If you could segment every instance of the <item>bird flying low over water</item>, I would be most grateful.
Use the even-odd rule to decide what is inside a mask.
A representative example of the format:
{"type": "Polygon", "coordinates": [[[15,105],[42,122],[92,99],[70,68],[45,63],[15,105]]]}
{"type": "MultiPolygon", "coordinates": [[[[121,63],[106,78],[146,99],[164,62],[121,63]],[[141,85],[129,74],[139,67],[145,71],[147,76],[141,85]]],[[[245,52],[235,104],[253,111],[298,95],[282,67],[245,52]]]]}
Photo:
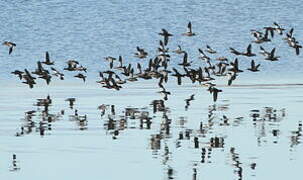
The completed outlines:
{"type": "MultiPolygon", "coordinates": [[[[121,55],[119,58],[108,56],[104,59],[109,62],[109,68],[98,72],[100,77],[96,82],[105,88],[113,90],[120,90],[123,84],[141,80],[158,79],[158,85],[161,89],[160,93],[164,95],[166,101],[171,93],[164,88],[166,84],[172,76],[176,77],[177,85],[182,85],[182,81],[189,79],[193,84],[196,83],[207,86],[207,90],[212,94],[213,101],[216,102],[219,94],[222,90],[216,88],[217,86],[211,82],[217,77],[226,77],[228,80],[227,85],[231,86],[235,79],[244,71],[240,69],[239,63],[237,57],[231,62],[229,54],[222,55],[216,55],[218,52],[207,44],[201,48],[194,47],[195,43],[189,43],[193,46],[186,47],[192,49],[196,48],[199,52],[198,58],[206,62],[199,66],[200,60],[196,62],[190,61],[193,57],[178,45],[176,50],[170,51],[167,45],[172,40],[172,36],[179,36],[169,33],[166,29],[162,28],[160,32],[156,33],[160,36],[159,45],[155,48],[156,56],[149,57],[149,61],[145,63],[138,63],[136,59],[127,63],[123,60],[121,55]],[[179,56],[181,62],[174,61],[175,55],[170,54],[170,52],[183,55],[183,60],[179,56]]],[[[259,30],[251,30],[251,33],[255,39],[249,44],[245,50],[237,50],[231,47],[229,49],[232,54],[250,57],[263,55],[266,61],[277,61],[280,57],[275,54],[276,48],[274,48],[270,51],[266,51],[261,45],[259,53],[253,53],[253,43],[259,44],[273,41],[274,35],[278,36],[283,34],[284,28],[274,21],[273,25],[264,27],[259,30]]],[[[17,76],[32,89],[36,83],[36,79],[43,79],[49,84],[53,75],[58,77],[64,81],[64,74],[60,72],[52,66],[50,67],[51,75],[46,65],[53,65],[55,61],[51,61],[49,52],[45,52],[45,60],[37,62],[37,68],[31,73],[25,68],[24,72],[17,70],[11,73],[17,76]]],[[[72,71],[79,71],[73,76],[77,78],[82,79],[84,83],[87,77],[85,73],[78,73],[80,70],[86,72],[87,68],[81,65],[75,60],[69,60],[63,70],[72,71]]],[[[295,50],[296,55],[299,55],[302,47],[295,37],[293,27],[282,37],[289,46],[295,50]]],[[[151,55],[142,48],[137,46],[133,56],[143,59],[151,55]]],[[[260,65],[255,62],[255,60],[250,60],[250,66],[245,69],[254,72],[258,72],[260,65]]],[[[189,21],[187,25],[187,31],[181,35],[185,36],[194,36],[197,34],[192,31],[192,23],[189,21]]],[[[8,46],[10,55],[16,46],[14,42],[5,41],[3,45],[8,46]]],[[[189,105],[189,102],[194,99],[194,94],[190,98],[186,99],[186,109],[189,105]]]]}
{"type": "Polygon", "coordinates": [[[192,32],[192,26],[191,22],[189,22],[187,28],[187,32],[182,34],[184,36],[195,36],[196,34],[192,32]]]}
{"type": "Polygon", "coordinates": [[[235,50],[235,49],[230,47],[229,50],[230,48],[230,52],[236,55],[241,55],[242,53],[237,50],[235,50]]]}
{"type": "Polygon", "coordinates": [[[164,37],[164,45],[166,46],[168,43],[169,37],[172,36],[173,36],[173,35],[169,33],[166,29],[162,29],[162,32],[158,33],[160,35],[164,37]]]}
{"type": "Polygon", "coordinates": [[[281,56],[275,56],[275,52],[276,48],[273,48],[270,54],[266,54],[266,56],[265,60],[274,61],[278,61],[280,57],[281,56]]]}
{"type": "Polygon", "coordinates": [[[258,69],[260,66],[260,64],[256,65],[255,66],[255,61],[253,60],[252,59],[250,68],[246,69],[253,72],[256,72],[260,70],[258,69]]]}
{"type": "Polygon", "coordinates": [[[250,57],[252,56],[256,56],[256,54],[252,53],[252,49],[251,51],[252,47],[252,46],[250,43],[247,48],[247,50],[244,54],[243,52],[242,55],[250,57]]]}
{"type": "Polygon", "coordinates": [[[79,73],[73,77],[76,77],[84,80],[82,81],[85,82],[86,78],[86,76],[80,73],[79,73]]]}
{"type": "Polygon", "coordinates": [[[272,40],[268,38],[268,31],[265,31],[265,34],[262,32],[254,30],[251,30],[251,34],[254,36],[255,40],[251,42],[257,43],[255,44],[260,44],[265,42],[269,42],[272,40]]]}
{"type": "Polygon", "coordinates": [[[252,46],[250,43],[247,48],[246,52],[240,52],[234,49],[235,48],[230,48],[230,52],[236,55],[241,55],[251,57],[252,56],[256,56],[256,54],[252,53],[252,49],[251,51],[252,47],[252,46]]]}
{"type": "Polygon", "coordinates": [[[214,54],[218,52],[213,49],[208,45],[206,45],[206,51],[211,54],[214,54]]]}
{"type": "Polygon", "coordinates": [[[14,70],[16,71],[11,72],[11,74],[18,75],[18,76],[21,81],[22,77],[22,74],[23,76],[24,72],[18,70],[14,70]]]}
{"type": "Polygon", "coordinates": [[[48,52],[46,52],[45,59],[45,61],[41,63],[48,65],[53,65],[54,63],[54,61],[50,61],[50,57],[48,52]]]}
{"type": "Polygon", "coordinates": [[[137,57],[141,59],[146,58],[148,54],[149,53],[145,52],[145,50],[137,46],[137,48],[136,46],[137,52],[135,53],[135,57],[137,57]]]}
{"type": "Polygon", "coordinates": [[[16,47],[16,44],[12,42],[8,41],[4,41],[6,42],[3,42],[3,46],[4,45],[9,47],[9,56],[12,52],[14,47],[16,47]]]}
{"type": "Polygon", "coordinates": [[[233,61],[235,62],[230,62],[231,69],[230,67],[228,70],[236,73],[242,72],[244,71],[239,69],[238,59],[237,58],[233,61]]]}

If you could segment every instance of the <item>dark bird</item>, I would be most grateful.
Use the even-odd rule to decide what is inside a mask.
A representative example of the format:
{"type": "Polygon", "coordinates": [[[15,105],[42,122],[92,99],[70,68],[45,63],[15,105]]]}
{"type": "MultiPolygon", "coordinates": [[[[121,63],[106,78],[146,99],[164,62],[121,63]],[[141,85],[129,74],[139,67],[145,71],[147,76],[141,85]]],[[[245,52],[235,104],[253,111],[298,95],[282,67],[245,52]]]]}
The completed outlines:
{"type": "Polygon", "coordinates": [[[123,60],[121,54],[118,59],[119,65],[116,67],[114,68],[117,69],[122,70],[124,66],[123,65],[123,60]]]}
{"type": "Polygon", "coordinates": [[[187,32],[182,34],[182,35],[187,36],[195,36],[196,34],[192,32],[192,26],[191,22],[189,22],[187,28],[187,32]]]}
{"type": "Polygon", "coordinates": [[[253,59],[251,62],[251,67],[246,70],[248,70],[254,72],[260,71],[259,70],[258,68],[260,67],[260,64],[256,65],[255,66],[255,62],[253,59]]]}
{"type": "Polygon", "coordinates": [[[146,58],[148,54],[149,53],[145,52],[145,50],[137,46],[136,49],[137,47],[137,52],[135,53],[135,57],[137,57],[141,59],[144,58],[146,58]]]}
{"type": "Polygon", "coordinates": [[[229,50],[230,48],[230,52],[236,55],[242,55],[242,53],[238,51],[233,48],[230,47],[229,50]]]}
{"type": "Polygon", "coordinates": [[[11,74],[18,75],[18,76],[20,79],[21,81],[22,77],[22,74],[23,76],[24,72],[18,70],[14,70],[16,71],[11,72],[11,74]]]}
{"type": "Polygon", "coordinates": [[[169,33],[166,29],[162,29],[162,32],[158,33],[160,35],[164,37],[164,45],[166,46],[168,43],[169,37],[172,36],[173,36],[173,35],[169,33]]]}
{"type": "Polygon", "coordinates": [[[53,65],[54,63],[54,61],[52,61],[51,63],[49,54],[50,53],[46,52],[45,61],[41,63],[48,65],[53,65]]]}
{"type": "Polygon", "coordinates": [[[80,73],[78,73],[78,74],[73,77],[76,77],[82,79],[83,79],[84,83],[86,79],[86,76],[80,73]]]}
{"type": "Polygon", "coordinates": [[[270,54],[266,56],[268,57],[265,58],[265,60],[274,61],[279,61],[277,60],[281,57],[279,56],[275,56],[275,48],[273,48],[270,54]]]}
{"type": "Polygon", "coordinates": [[[293,48],[295,48],[296,52],[296,55],[299,55],[300,54],[300,50],[302,47],[302,46],[296,43],[293,48]]]}
{"type": "Polygon", "coordinates": [[[33,80],[37,78],[33,77],[27,69],[24,69],[25,75],[22,77],[28,77],[28,78],[33,80]]]}
{"type": "Polygon", "coordinates": [[[45,71],[43,71],[42,74],[39,75],[39,78],[41,78],[45,80],[47,84],[48,86],[51,80],[51,77],[53,76],[49,75],[49,73],[45,71]]]}
{"type": "Polygon", "coordinates": [[[25,71],[25,75],[24,73],[23,78],[25,81],[21,83],[28,84],[30,88],[33,88],[33,85],[37,83],[33,80],[37,78],[33,77],[27,69],[23,70],[25,71]]]}
{"type": "Polygon", "coordinates": [[[44,72],[48,72],[48,71],[44,69],[41,62],[39,60],[37,63],[37,69],[33,72],[31,73],[38,75],[43,75],[44,72]]]}
{"type": "Polygon", "coordinates": [[[236,73],[243,72],[243,71],[239,69],[238,59],[237,58],[233,61],[235,62],[230,62],[231,68],[228,69],[228,70],[236,73]]]}
{"type": "Polygon", "coordinates": [[[6,42],[3,42],[3,46],[4,45],[9,47],[9,56],[12,52],[14,47],[16,47],[16,44],[12,42],[8,41],[4,41],[6,42]]]}
{"type": "Polygon", "coordinates": [[[243,52],[242,55],[250,57],[252,56],[256,56],[256,54],[252,53],[251,48],[252,50],[252,46],[250,43],[247,48],[247,50],[244,54],[243,52]]]}
{"type": "Polygon", "coordinates": [[[33,85],[37,83],[32,79],[29,79],[27,76],[23,78],[26,80],[23,82],[22,83],[29,85],[30,88],[33,88],[35,86],[33,85]]]}

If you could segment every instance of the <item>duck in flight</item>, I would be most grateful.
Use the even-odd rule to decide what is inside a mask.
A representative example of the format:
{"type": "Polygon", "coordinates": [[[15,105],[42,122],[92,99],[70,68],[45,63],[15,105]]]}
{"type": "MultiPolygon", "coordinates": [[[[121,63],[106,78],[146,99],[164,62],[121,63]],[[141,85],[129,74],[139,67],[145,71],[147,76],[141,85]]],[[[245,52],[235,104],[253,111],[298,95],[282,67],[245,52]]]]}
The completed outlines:
{"type": "Polygon", "coordinates": [[[137,47],[137,52],[135,53],[135,57],[137,57],[141,59],[146,58],[148,54],[147,51],[146,53],[144,49],[137,46],[136,49],[137,47]]]}
{"type": "Polygon", "coordinates": [[[192,26],[191,22],[189,22],[187,28],[187,32],[182,34],[184,36],[195,36],[196,34],[192,32],[192,26]]]}
{"type": "Polygon", "coordinates": [[[256,65],[255,66],[255,61],[253,59],[251,62],[251,66],[248,68],[246,69],[252,72],[256,72],[260,70],[258,69],[260,66],[260,64],[256,65]]]}
{"type": "Polygon", "coordinates": [[[244,54],[243,52],[242,55],[250,57],[252,56],[256,56],[256,54],[252,53],[252,49],[251,51],[252,47],[252,46],[250,43],[247,48],[247,50],[244,54]]]}
{"type": "Polygon", "coordinates": [[[45,59],[45,61],[41,63],[48,65],[53,65],[54,63],[54,61],[50,61],[50,57],[48,52],[46,52],[45,59]]]}
{"type": "Polygon", "coordinates": [[[8,41],[4,41],[6,42],[3,42],[3,46],[4,45],[9,47],[9,56],[12,52],[14,47],[16,47],[16,44],[12,42],[8,41]]]}
{"type": "Polygon", "coordinates": [[[166,46],[168,43],[169,37],[173,36],[173,35],[169,33],[166,29],[162,29],[162,32],[158,33],[160,35],[164,37],[164,45],[166,46]]]}
{"type": "Polygon", "coordinates": [[[18,76],[20,80],[22,79],[22,75],[25,73],[19,70],[16,70],[10,73],[18,76]]]}
{"type": "Polygon", "coordinates": [[[273,48],[270,54],[266,55],[266,56],[265,60],[274,61],[278,61],[280,57],[281,56],[275,56],[275,52],[276,48],[273,48]]]}
{"type": "Polygon", "coordinates": [[[234,50],[236,49],[229,47],[231,48],[229,48],[231,53],[237,55],[241,55],[242,53],[237,50],[234,50]]]}
{"type": "Polygon", "coordinates": [[[85,82],[86,78],[86,76],[80,73],[79,73],[73,77],[76,77],[84,80],[82,81],[85,82]]]}
{"type": "Polygon", "coordinates": [[[218,52],[213,49],[208,45],[206,45],[206,51],[211,54],[214,54],[218,52]]]}

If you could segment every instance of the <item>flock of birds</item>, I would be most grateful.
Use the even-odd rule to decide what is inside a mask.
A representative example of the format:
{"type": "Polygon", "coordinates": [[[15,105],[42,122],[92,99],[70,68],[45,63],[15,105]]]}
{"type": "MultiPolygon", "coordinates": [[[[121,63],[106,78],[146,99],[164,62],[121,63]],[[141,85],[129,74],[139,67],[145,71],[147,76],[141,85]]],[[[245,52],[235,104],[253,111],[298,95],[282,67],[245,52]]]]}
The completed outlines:
{"type": "MultiPolygon", "coordinates": [[[[165,101],[171,93],[164,87],[170,76],[176,77],[177,85],[181,85],[185,78],[189,79],[193,83],[198,83],[206,87],[213,97],[213,101],[217,102],[218,94],[223,91],[217,88],[215,84],[211,82],[217,77],[227,77],[227,85],[230,86],[239,74],[245,71],[240,68],[238,58],[230,61],[226,56],[212,57],[219,53],[208,44],[205,49],[198,48],[199,60],[203,60],[205,67],[194,67],[188,57],[188,53],[179,44],[176,50],[170,51],[167,46],[174,34],[169,33],[166,29],[162,29],[159,35],[163,37],[159,42],[158,53],[155,57],[149,59],[147,67],[144,69],[142,63],[137,63],[135,67],[130,63],[126,65],[121,55],[117,58],[109,56],[104,58],[109,64],[109,69],[98,73],[101,80],[95,81],[106,89],[120,90],[125,83],[137,81],[140,79],[159,79],[158,85],[161,90],[160,93],[164,94],[164,100],[155,100],[150,104],[153,108],[153,113],[162,112],[162,119],[160,132],[153,135],[150,140],[150,148],[153,150],[160,150],[163,139],[170,136],[171,122],[167,112],[169,108],[165,106],[165,101]],[[182,68],[173,67],[169,68],[170,56],[170,52],[184,57],[178,65],[182,68]]],[[[76,72],[73,77],[81,79],[86,83],[87,72],[87,68],[80,64],[80,62],[75,60],[68,60],[67,65],[62,71],[55,68],[55,62],[51,60],[49,53],[46,52],[44,61],[37,61],[37,69],[31,72],[29,69],[17,70],[11,73],[18,76],[22,82],[32,88],[36,83],[37,78],[44,79],[48,85],[54,76],[61,80],[64,80],[64,71],[76,72]]],[[[211,131],[215,117],[216,106],[215,105],[209,110],[208,117],[206,124],[201,122],[197,129],[189,129],[179,132],[176,142],[176,148],[180,148],[183,141],[193,139],[193,145],[196,149],[201,148],[201,163],[206,163],[211,157],[213,149],[224,147],[224,137],[213,136],[203,143],[203,137],[211,131]]],[[[110,105],[102,104],[96,108],[101,111],[101,119],[106,113],[107,119],[104,128],[109,131],[113,139],[117,139],[123,130],[127,129],[127,121],[133,119],[140,120],[140,128],[151,129],[152,120],[156,116],[150,116],[149,111],[136,108],[125,108],[122,115],[117,115],[114,105],[110,105]]],[[[49,107],[52,106],[52,99],[48,95],[46,98],[38,99],[35,105],[38,109],[25,112],[25,123],[15,135],[22,136],[35,132],[39,132],[40,136],[46,135],[46,132],[51,130],[51,123],[59,120],[65,113],[64,109],[56,113],[49,112],[49,107]],[[38,122],[33,121],[35,116],[42,119],[38,122]]],[[[284,38],[288,45],[295,50],[295,54],[299,55],[302,47],[293,35],[293,29],[287,31],[278,24],[274,22],[272,26],[264,27],[263,31],[251,30],[251,33],[255,39],[248,45],[245,51],[230,47],[230,53],[236,56],[254,57],[258,55],[252,51],[252,44],[260,44],[270,42],[274,38],[276,34],[280,35],[286,34],[284,38]]],[[[275,122],[286,115],[283,109],[282,114],[280,118],[276,109],[266,107],[264,115],[258,110],[252,110],[251,116],[255,125],[257,121],[275,122]]],[[[239,155],[233,146],[230,150],[233,167],[238,177],[242,179],[243,169],[242,164],[239,159],[239,155]]],[[[79,115],[76,108],[73,115],[69,115],[69,120],[77,122],[81,130],[87,130],[87,115],[79,115]]],[[[268,61],[278,61],[280,57],[276,55],[276,47],[268,51],[260,45],[260,54],[268,61]]],[[[224,115],[220,119],[219,126],[228,126],[232,123],[239,121],[244,117],[232,119],[224,115]]],[[[140,59],[145,59],[149,57],[149,53],[139,46],[133,56],[140,59]]],[[[298,143],[298,139],[302,136],[302,123],[300,122],[298,129],[291,138],[293,144],[298,143]]],[[[253,72],[258,72],[260,65],[252,59],[250,65],[246,70],[253,72]]],[[[198,35],[192,29],[191,21],[187,25],[188,30],[181,35],[190,37],[198,35]]],[[[15,153],[13,156],[11,171],[19,170],[18,162],[15,153]]],[[[191,94],[185,101],[185,111],[189,108],[190,104],[195,98],[195,94],[191,94]]],[[[10,55],[14,50],[16,43],[5,41],[3,45],[8,46],[10,55]]],[[[74,109],[75,98],[66,98],[70,109],[74,109]]],[[[169,148],[165,144],[165,161],[169,161],[169,148]]],[[[173,177],[174,171],[170,166],[167,171],[168,177],[173,177]]],[[[274,129],[271,133],[275,136],[279,136],[279,130],[274,129]]],[[[196,168],[193,168],[193,179],[196,179],[197,172],[196,168]]],[[[254,170],[257,164],[253,161],[249,167],[254,170]]]]}
{"type": "MultiPolygon", "coordinates": [[[[120,90],[123,84],[141,79],[149,80],[154,78],[159,79],[158,85],[161,89],[160,93],[164,94],[164,100],[167,100],[170,93],[163,85],[168,82],[169,75],[174,76],[177,80],[177,84],[181,85],[184,78],[190,79],[192,83],[198,82],[200,84],[206,86],[208,91],[213,95],[213,101],[217,101],[218,94],[223,91],[217,88],[215,84],[211,82],[217,77],[227,77],[227,84],[230,86],[239,74],[245,70],[240,68],[238,59],[237,57],[233,60],[229,60],[226,56],[210,57],[219,53],[209,45],[206,45],[206,49],[198,48],[199,59],[206,63],[203,67],[194,67],[188,57],[188,52],[182,49],[180,44],[175,51],[170,51],[167,46],[174,35],[170,33],[164,28],[158,34],[164,39],[159,41],[159,46],[157,49],[158,54],[154,57],[149,59],[146,69],[140,62],[135,67],[132,63],[125,64],[121,55],[117,58],[109,56],[104,59],[109,62],[109,69],[99,72],[100,80],[95,81],[108,89],[120,90]],[[183,56],[182,61],[178,64],[182,69],[175,67],[169,68],[170,57],[170,52],[183,56]]],[[[286,29],[282,28],[278,23],[274,22],[272,26],[265,27],[261,30],[250,30],[254,39],[247,47],[245,51],[243,51],[230,47],[230,53],[237,56],[253,57],[258,55],[252,51],[252,43],[259,44],[271,42],[274,36],[286,34],[283,38],[291,48],[295,49],[296,55],[299,55],[302,47],[294,36],[293,32],[293,28],[285,33],[286,29]]],[[[49,84],[53,76],[57,76],[60,80],[64,80],[64,73],[52,66],[56,63],[51,61],[49,53],[46,51],[45,60],[37,62],[37,68],[32,73],[27,69],[14,71],[11,73],[16,75],[26,84],[32,89],[36,83],[37,77],[43,79],[49,84]],[[44,67],[50,65],[50,70],[44,67]]],[[[81,79],[85,82],[87,75],[86,76],[87,68],[83,66],[76,60],[67,60],[67,66],[62,70],[77,72],[74,77],[81,79]]],[[[276,47],[269,51],[264,48],[260,45],[260,54],[263,55],[265,60],[270,61],[278,61],[280,57],[276,55],[276,47]]],[[[149,57],[149,53],[140,47],[137,47],[137,52],[134,53],[135,58],[144,59],[149,57]]],[[[260,65],[252,59],[250,65],[246,70],[253,72],[259,72],[260,65]]],[[[190,21],[187,26],[187,31],[181,35],[190,37],[198,35],[192,29],[192,25],[190,21]]],[[[15,43],[6,41],[3,44],[9,47],[9,54],[11,54],[16,46],[15,43]]]]}

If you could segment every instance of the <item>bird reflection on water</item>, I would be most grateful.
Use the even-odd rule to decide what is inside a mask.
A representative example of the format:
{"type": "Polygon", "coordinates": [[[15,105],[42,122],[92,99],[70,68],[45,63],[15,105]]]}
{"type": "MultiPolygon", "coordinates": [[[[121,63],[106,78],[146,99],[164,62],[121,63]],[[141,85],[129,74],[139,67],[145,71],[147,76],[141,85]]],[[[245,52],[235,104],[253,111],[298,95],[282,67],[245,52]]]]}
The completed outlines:
{"type": "MultiPolygon", "coordinates": [[[[103,122],[103,128],[110,137],[114,140],[118,142],[121,136],[127,136],[125,131],[136,130],[139,135],[141,131],[150,132],[150,137],[146,139],[149,144],[149,148],[153,157],[161,160],[167,179],[174,179],[178,177],[178,172],[174,168],[176,163],[174,159],[177,151],[187,150],[196,155],[189,160],[197,163],[192,170],[192,178],[197,180],[198,169],[213,164],[217,163],[215,156],[223,153],[224,156],[231,157],[230,166],[238,180],[244,178],[246,171],[258,171],[257,159],[243,159],[248,165],[241,162],[241,156],[240,152],[235,144],[230,144],[228,131],[231,130],[235,131],[238,127],[244,126],[248,123],[251,123],[255,132],[255,139],[258,146],[269,145],[270,141],[274,144],[279,144],[279,139],[282,130],[278,126],[288,114],[285,108],[277,109],[273,107],[266,107],[258,109],[247,110],[247,116],[229,115],[230,106],[227,102],[209,105],[205,114],[201,121],[195,120],[195,126],[189,125],[193,121],[192,117],[182,116],[176,117],[165,101],[157,99],[152,101],[148,106],[138,107],[127,107],[117,110],[115,104],[102,104],[95,108],[95,116],[103,122]],[[221,128],[225,129],[225,131],[217,130],[221,128]],[[99,116],[101,109],[102,117],[99,116]]],[[[25,112],[23,120],[23,124],[20,128],[21,132],[16,132],[15,136],[23,136],[27,134],[37,134],[41,136],[51,135],[51,131],[61,131],[52,125],[56,123],[61,123],[67,118],[79,127],[75,130],[86,131],[90,131],[88,121],[90,120],[86,114],[78,114],[83,111],[76,105],[71,105],[70,102],[74,102],[76,98],[68,98],[69,104],[63,103],[65,107],[57,112],[53,112],[55,102],[49,94],[48,97],[39,99],[33,104],[36,108],[25,112]]],[[[301,143],[302,131],[302,122],[300,121],[296,130],[291,131],[289,147],[293,149],[301,143]]],[[[189,99],[184,101],[190,101],[194,99],[192,95],[189,99]]],[[[188,108],[186,112],[190,113],[192,109],[188,108]]]]}

